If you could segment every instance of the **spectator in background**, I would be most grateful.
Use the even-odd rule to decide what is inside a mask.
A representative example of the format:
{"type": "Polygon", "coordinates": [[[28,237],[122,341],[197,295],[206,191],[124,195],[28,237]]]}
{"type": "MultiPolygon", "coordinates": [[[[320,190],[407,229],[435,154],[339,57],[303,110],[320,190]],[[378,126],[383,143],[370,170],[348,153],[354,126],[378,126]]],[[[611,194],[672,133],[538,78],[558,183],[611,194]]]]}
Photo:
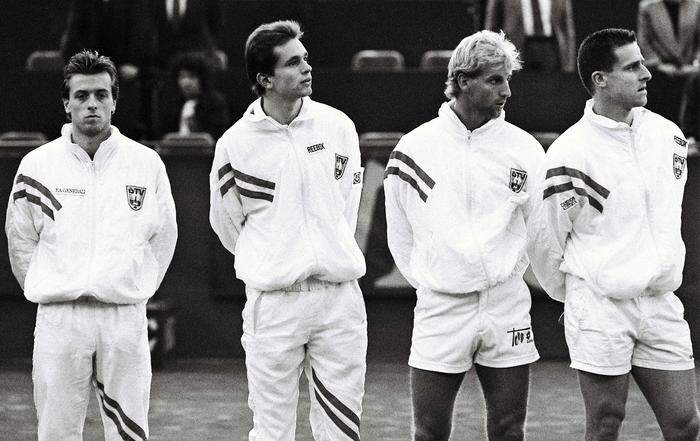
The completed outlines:
{"type": "Polygon", "coordinates": [[[157,35],[157,62],[160,67],[169,66],[173,59],[178,53],[187,52],[203,52],[214,67],[225,68],[226,64],[225,54],[219,50],[219,44],[223,22],[223,16],[220,0],[156,0],[153,4],[153,16],[155,28],[157,35]]]}
{"type": "Polygon", "coordinates": [[[118,67],[120,81],[130,81],[138,77],[143,67],[154,53],[152,34],[148,17],[147,2],[140,0],[72,0],[69,7],[67,25],[61,40],[61,50],[65,59],[85,48],[93,50],[110,57],[118,67]]]}
{"type": "Polygon", "coordinates": [[[684,89],[681,103],[680,118],[680,122],[681,128],[688,141],[688,156],[698,154],[697,144],[697,140],[700,139],[700,73],[696,73],[688,79],[684,89]]]}
{"type": "Polygon", "coordinates": [[[493,31],[503,30],[514,45],[522,50],[525,69],[550,72],[560,70],[566,72],[574,72],[576,59],[576,44],[573,17],[573,9],[571,0],[487,0],[485,16],[485,28],[493,31]]]}
{"type": "Polygon", "coordinates": [[[640,3],[638,13],[638,41],[647,67],[672,77],[684,77],[700,71],[699,65],[700,53],[700,0],[645,0],[640,3]]]}
{"type": "Polygon", "coordinates": [[[185,135],[194,132],[208,132],[215,140],[220,137],[230,124],[230,112],[224,96],[214,86],[210,68],[206,60],[201,54],[193,53],[185,53],[176,57],[173,63],[172,76],[178,90],[176,105],[170,106],[171,111],[164,110],[165,118],[163,126],[163,132],[177,132],[185,135]]]}

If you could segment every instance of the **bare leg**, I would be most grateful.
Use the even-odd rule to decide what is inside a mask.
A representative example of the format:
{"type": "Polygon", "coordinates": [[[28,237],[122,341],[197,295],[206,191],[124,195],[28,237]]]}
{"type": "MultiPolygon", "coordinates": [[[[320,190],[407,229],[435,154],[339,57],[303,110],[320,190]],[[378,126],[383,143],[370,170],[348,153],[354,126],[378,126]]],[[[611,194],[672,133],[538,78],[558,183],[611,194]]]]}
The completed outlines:
{"type": "Polygon", "coordinates": [[[455,399],[465,374],[448,374],[411,368],[411,383],[414,425],[414,441],[447,441],[450,435],[452,415],[455,399]]]}
{"type": "Polygon", "coordinates": [[[526,416],[529,385],[529,365],[525,365],[508,368],[493,368],[480,365],[476,365],[476,371],[481,384],[485,399],[487,410],[487,427],[488,439],[492,441],[522,441],[524,437],[524,425],[526,416]]]}
{"type": "Polygon", "coordinates": [[[586,416],[585,441],[614,441],[618,439],[618,434],[625,415],[625,407],[628,393],[629,381],[629,375],[608,376],[595,374],[579,370],[578,375],[580,387],[584,401],[586,416]]]}
{"type": "Polygon", "coordinates": [[[665,441],[696,441],[700,427],[697,406],[695,400],[696,391],[695,374],[694,369],[679,371],[672,371],[633,367],[632,374],[640,389],[646,398],[654,412],[664,437],[665,441]]]}

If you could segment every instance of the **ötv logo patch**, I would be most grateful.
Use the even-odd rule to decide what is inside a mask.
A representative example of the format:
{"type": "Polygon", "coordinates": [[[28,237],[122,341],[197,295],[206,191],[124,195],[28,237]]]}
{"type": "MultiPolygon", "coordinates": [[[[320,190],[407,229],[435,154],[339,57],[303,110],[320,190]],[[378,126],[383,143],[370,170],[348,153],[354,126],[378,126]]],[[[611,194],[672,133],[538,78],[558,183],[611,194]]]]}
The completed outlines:
{"type": "Polygon", "coordinates": [[[126,188],[127,201],[131,209],[135,211],[139,211],[142,207],[146,192],[146,188],[137,186],[127,185],[126,188]]]}

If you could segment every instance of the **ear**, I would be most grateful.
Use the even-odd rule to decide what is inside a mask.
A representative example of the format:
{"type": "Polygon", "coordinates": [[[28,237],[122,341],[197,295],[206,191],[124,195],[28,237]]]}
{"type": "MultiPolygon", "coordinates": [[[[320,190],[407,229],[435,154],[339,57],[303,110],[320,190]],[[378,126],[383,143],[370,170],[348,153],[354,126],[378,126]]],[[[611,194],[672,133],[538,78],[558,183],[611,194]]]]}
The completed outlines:
{"type": "Polygon", "coordinates": [[[456,82],[460,90],[464,90],[468,85],[469,81],[469,79],[466,75],[462,73],[458,73],[457,75],[456,82]]]}
{"type": "Polygon", "coordinates": [[[591,75],[592,82],[595,87],[598,88],[604,88],[607,84],[607,75],[602,71],[594,71],[591,75]]]}
{"type": "Polygon", "coordinates": [[[70,113],[68,105],[69,105],[69,100],[67,99],[62,99],[64,107],[65,114],[66,113],[70,113]]]}
{"type": "Polygon", "coordinates": [[[269,75],[261,73],[256,74],[256,80],[258,84],[259,84],[264,88],[269,90],[272,86],[272,81],[269,75]]]}

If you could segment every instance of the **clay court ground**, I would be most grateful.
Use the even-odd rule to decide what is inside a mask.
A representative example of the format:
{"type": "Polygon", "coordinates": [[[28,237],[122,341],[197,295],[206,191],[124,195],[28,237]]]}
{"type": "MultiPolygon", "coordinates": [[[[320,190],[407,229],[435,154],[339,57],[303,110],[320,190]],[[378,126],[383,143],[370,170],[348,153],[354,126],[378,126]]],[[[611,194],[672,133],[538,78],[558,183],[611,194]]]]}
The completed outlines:
{"type": "MultiPolygon", "coordinates": [[[[246,441],[251,424],[251,415],[246,403],[247,391],[243,361],[239,359],[208,359],[204,360],[178,360],[154,372],[151,398],[150,429],[152,441],[246,441]]],[[[533,364],[528,423],[528,441],[563,441],[583,439],[583,408],[575,374],[565,361],[544,361],[533,364]]],[[[408,368],[403,362],[369,362],[361,432],[364,441],[409,441],[411,422],[408,368]]],[[[28,441],[36,439],[36,422],[32,399],[31,364],[30,360],[13,360],[0,363],[0,441],[28,441]]],[[[457,399],[452,441],[485,440],[483,424],[483,401],[476,376],[472,370],[467,376],[457,399]]],[[[652,413],[637,387],[632,383],[627,406],[627,414],[620,439],[627,441],[656,441],[662,438],[652,413]]],[[[312,441],[308,420],[309,396],[304,376],[298,413],[297,441],[312,441]]],[[[85,441],[103,440],[100,418],[95,401],[92,396],[84,433],[85,441]]]]}

